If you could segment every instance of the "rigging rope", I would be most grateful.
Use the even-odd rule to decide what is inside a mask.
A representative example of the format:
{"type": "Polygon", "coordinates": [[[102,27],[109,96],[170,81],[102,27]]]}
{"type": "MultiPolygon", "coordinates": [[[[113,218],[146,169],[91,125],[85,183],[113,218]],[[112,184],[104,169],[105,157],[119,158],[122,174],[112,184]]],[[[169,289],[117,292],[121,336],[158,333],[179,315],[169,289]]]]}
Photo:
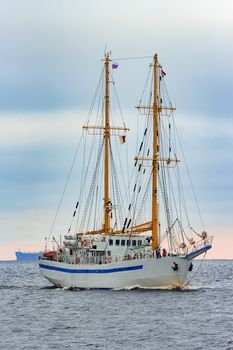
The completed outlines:
{"type": "Polygon", "coordinates": [[[194,277],[195,277],[199,270],[202,266],[207,253],[207,251],[206,251],[203,256],[203,257],[200,261],[200,263],[196,270],[193,274],[191,278],[190,277],[190,281],[192,281],[194,277]]]}
{"type": "Polygon", "coordinates": [[[121,58],[112,58],[112,60],[119,60],[117,61],[124,60],[130,60],[145,59],[151,58],[154,56],[140,56],[136,57],[131,57],[123,58],[125,57],[121,58]]]}
{"type": "Polygon", "coordinates": [[[200,219],[202,224],[203,230],[205,230],[204,223],[201,213],[199,205],[197,199],[195,191],[191,178],[189,171],[188,166],[186,159],[184,155],[184,153],[180,138],[177,130],[175,126],[175,128],[176,134],[178,139],[182,154],[182,155],[184,159],[186,170],[191,186],[193,194],[196,204],[196,205],[200,219]]]}
{"type": "Polygon", "coordinates": [[[104,139],[100,145],[97,157],[96,164],[93,175],[90,188],[89,191],[84,209],[80,225],[80,229],[78,229],[82,232],[84,228],[87,214],[90,203],[92,202],[91,199],[93,195],[93,191],[95,184],[99,168],[100,162],[100,160],[102,153],[104,143],[104,139]]]}
{"type": "Polygon", "coordinates": [[[70,169],[68,173],[67,177],[62,193],[61,198],[58,205],[54,219],[51,227],[49,235],[47,239],[49,241],[51,236],[53,232],[54,227],[56,222],[59,211],[62,203],[67,186],[69,182],[70,178],[77,156],[81,142],[83,138],[83,132],[82,132],[78,145],[76,149],[75,154],[72,161],[70,169]]]}
{"type": "MultiPolygon", "coordinates": [[[[118,201],[119,209],[119,219],[120,227],[122,227],[123,223],[123,211],[122,213],[123,207],[123,201],[120,194],[119,188],[120,188],[117,176],[117,173],[115,164],[113,156],[112,147],[111,142],[110,145],[110,153],[111,161],[112,173],[113,191],[115,188],[116,196],[116,200],[118,201]]],[[[116,216],[116,211],[115,214],[116,216]]],[[[125,216],[125,213],[124,214],[125,216]]]]}

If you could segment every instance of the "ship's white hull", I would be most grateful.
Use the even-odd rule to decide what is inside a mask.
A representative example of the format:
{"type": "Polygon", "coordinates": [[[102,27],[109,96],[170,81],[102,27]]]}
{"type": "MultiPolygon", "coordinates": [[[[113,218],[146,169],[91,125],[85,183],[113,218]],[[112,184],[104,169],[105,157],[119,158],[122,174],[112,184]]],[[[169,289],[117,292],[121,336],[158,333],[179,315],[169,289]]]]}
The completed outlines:
{"type": "Polygon", "coordinates": [[[80,288],[88,289],[93,288],[120,289],[125,289],[137,287],[142,288],[177,287],[181,287],[185,284],[189,268],[191,263],[191,259],[184,257],[168,257],[170,256],[157,259],[153,258],[149,259],[139,259],[99,265],[95,264],[68,264],[55,261],[41,260],[39,265],[42,275],[57,287],[80,288]],[[178,269],[174,271],[175,262],[177,265],[178,269]]]}

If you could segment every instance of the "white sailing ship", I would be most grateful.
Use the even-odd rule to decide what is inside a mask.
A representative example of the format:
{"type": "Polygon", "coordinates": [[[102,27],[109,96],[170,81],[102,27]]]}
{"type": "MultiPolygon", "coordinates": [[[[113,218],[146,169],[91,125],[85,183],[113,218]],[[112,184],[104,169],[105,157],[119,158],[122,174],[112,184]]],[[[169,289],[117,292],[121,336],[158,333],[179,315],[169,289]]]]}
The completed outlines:
{"type": "MultiPolygon", "coordinates": [[[[124,122],[122,128],[113,124],[115,115],[110,103],[112,95],[109,88],[115,89],[111,69],[118,68],[109,54],[105,54],[102,73],[99,85],[103,87],[103,93],[96,94],[99,98],[96,124],[91,123],[90,118],[83,128],[83,140],[86,146],[86,136],[91,134],[92,145],[83,152],[83,170],[80,182],[80,194],[72,218],[70,227],[65,235],[63,244],[57,244],[57,249],[50,251],[46,248],[39,261],[41,274],[57,287],[80,288],[105,288],[110,289],[133,288],[183,287],[187,281],[188,275],[192,273],[194,258],[205,253],[211,248],[212,240],[204,229],[198,233],[190,225],[176,150],[174,119],[173,115],[175,109],[170,102],[165,83],[165,75],[156,53],[149,68],[149,74],[147,80],[149,90],[145,87],[141,101],[137,107],[140,123],[137,139],[141,137],[137,154],[133,162],[133,171],[126,184],[127,172],[120,164],[121,178],[117,174],[117,166],[123,158],[122,149],[117,148],[118,162],[114,161],[114,146],[119,136],[121,147],[125,147],[127,129],[124,122]],[[99,141],[96,148],[94,145],[94,139],[99,141]],[[186,224],[180,216],[186,217],[186,224]],[[90,181],[89,171],[93,173],[90,181]],[[95,164],[91,162],[95,156],[95,164]],[[86,154],[90,150],[90,157],[86,154]]],[[[115,104],[119,99],[115,94],[115,104]]],[[[91,111],[94,110],[94,102],[91,111]]]]}

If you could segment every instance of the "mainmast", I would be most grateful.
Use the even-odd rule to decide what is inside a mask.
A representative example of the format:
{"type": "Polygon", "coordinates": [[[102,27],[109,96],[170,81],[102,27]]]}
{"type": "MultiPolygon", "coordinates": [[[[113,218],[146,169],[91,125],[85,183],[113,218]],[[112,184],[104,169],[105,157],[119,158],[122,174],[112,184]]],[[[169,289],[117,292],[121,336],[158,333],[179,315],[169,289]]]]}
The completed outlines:
{"type": "Polygon", "coordinates": [[[110,136],[109,115],[109,54],[105,54],[104,65],[105,63],[105,116],[104,137],[105,146],[104,165],[104,221],[103,230],[105,234],[109,233],[110,229],[110,220],[111,202],[109,196],[109,142],[110,136]]]}
{"type": "Polygon", "coordinates": [[[157,200],[158,194],[157,184],[158,170],[158,105],[157,100],[158,90],[157,82],[158,80],[157,73],[158,59],[156,53],[153,60],[154,81],[153,102],[153,148],[152,171],[152,248],[153,250],[157,249],[158,245],[158,198],[157,200]]]}

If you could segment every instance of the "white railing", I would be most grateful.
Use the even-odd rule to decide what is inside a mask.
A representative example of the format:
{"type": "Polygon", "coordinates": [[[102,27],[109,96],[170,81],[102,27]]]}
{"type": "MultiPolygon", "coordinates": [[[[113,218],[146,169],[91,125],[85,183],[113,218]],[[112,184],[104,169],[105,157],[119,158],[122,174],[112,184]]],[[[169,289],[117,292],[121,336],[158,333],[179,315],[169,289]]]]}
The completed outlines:
{"type": "Polygon", "coordinates": [[[208,245],[211,245],[213,240],[213,236],[209,236],[211,237],[207,237],[206,239],[195,242],[195,241],[187,247],[185,252],[183,253],[188,254],[195,251],[200,249],[208,245]]]}
{"type": "MultiPolygon", "coordinates": [[[[84,257],[68,256],[70,255],[58,257],[58,259],[52,259],[53,261],[57,261],[65,263],[76,264],[99,264],[99,265],[125,261],[139,259],[152,259],[156,258],[156,252],[151,250],[146,252],[138,252],[133,255],[119,256],[115,255],[113,256],[91,257],[84,257]]],[[[212,245],[213,235],[203,240],[198,241],[191,244],[183,248],[179,248],[174,252],[168,252],[168,256],[173,256],[186,255],[193,252],[198,250],[208,245],[212,245]]],[[[52,260],[49,258],[42,257],[42,259],[47,260],[52,260]]]]}

